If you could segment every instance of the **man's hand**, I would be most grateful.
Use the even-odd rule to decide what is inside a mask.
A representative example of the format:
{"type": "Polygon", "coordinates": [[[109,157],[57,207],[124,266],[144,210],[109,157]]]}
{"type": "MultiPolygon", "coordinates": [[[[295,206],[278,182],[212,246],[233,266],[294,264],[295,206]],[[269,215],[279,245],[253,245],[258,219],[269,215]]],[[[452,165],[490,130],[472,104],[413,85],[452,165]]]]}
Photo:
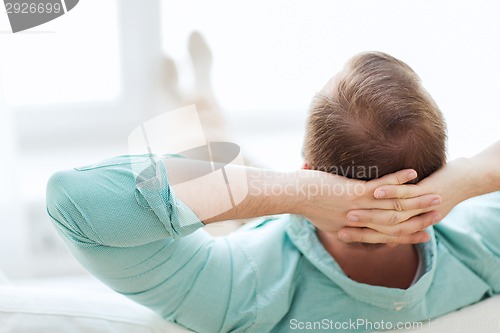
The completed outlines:
{"type": "Polygon", "coordinates": [[[306,217],[319,229],[331,233],[339,233],[339,238],[347,242],[352,241],[361,241],[369,243],[417,243],[427,241],[430,237],[422,230],[440,221],[440,214],[432,212],[433,208],[441,203],[440,195],[423,193],[418,195],[405,196],[403,189],[407,189],[405,183],[417,177],[415,170],[403,170],[368,182],[349,179],[318,171],[303,170],[300,176],[303,180],[302,184],[307,190],[303,202],[298,208],[297,213],[306,217]],[[374,198],[374,191],[381,186],[388,186],[398,192],[385,199],[374,198]],[[356,238],[362,235],[362,241],[351,237],[353,230],[356,238]]]}

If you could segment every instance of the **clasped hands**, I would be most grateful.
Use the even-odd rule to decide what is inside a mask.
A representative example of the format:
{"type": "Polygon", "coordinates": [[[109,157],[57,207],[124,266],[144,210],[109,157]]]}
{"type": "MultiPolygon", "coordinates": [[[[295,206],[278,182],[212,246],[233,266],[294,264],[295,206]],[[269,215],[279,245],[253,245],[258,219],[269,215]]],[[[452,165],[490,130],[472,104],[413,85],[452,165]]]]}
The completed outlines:
{"type": "Polygon", "coordinates": [[[418,177],[414,170],[406,169],[369,181],[363,181],[350,179],[317,171],[306,170],[308,182],[314,182],[319,186],[326,189],[325,182],[337,189],[334,196],[326,191],[321,191],[305,200],[299,213],[304,216],[319,229],[329,233],[336,233],[339,239],[345,242],[386,243],[390,245],[419,243],[428,241],[430,237],[424,230],[428,227],[439,222],[449,210],[442,210],[442,195],[425,192],[434,189],[421,186],[404,184],[418,177]]]}

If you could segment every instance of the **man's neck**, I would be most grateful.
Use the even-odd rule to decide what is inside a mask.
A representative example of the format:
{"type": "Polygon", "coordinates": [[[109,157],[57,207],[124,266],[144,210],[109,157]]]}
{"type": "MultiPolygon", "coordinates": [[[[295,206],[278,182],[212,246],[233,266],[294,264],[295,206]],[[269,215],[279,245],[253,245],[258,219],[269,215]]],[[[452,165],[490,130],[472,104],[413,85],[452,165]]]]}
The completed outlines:
{"type": "Polygon", "coordinates": [[[409,244],[390,247],[386,245],[372,246],[365,246],[362,244],[348,244],[338,240],[335,234],[329,234],[318,229],[317,234],[320,241],[326,250],[336,261],[348,277],[357,282],[384,287],[405,289],[409,288],[416,274],[418,267],[418,256],[415,247],[409,244]]]}

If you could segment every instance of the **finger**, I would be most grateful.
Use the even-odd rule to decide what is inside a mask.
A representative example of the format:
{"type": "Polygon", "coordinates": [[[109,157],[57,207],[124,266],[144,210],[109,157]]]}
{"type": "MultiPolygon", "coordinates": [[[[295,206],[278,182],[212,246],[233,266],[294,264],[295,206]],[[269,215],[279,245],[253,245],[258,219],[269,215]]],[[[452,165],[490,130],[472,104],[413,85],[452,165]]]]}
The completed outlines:
{"type": "MultiPolygon", "coordinates": [[[[402,211],[422,210],[427,208],[436,206],[441,204],[442,201],[440,196],[435,194],[429,194],[407,199],[384,199],[374,200],[365,208],[372,209],[402,211]]],[[[422,212],[416,212],[418,214],[422,212]]],[[[348,213],[351,214],[352,211],[348,213]]]]}
{"type": "MultiPolygon", "coordinates": [[[[369,224],[394,225],[405,221],[414,216],[431,211],[441,204],[441,198],[438,196],[430,194],[430,195],[412,199],[408,202],[404,202],[396,205],[400,208],[398,209],[366,209],[352,210],[347,213],[347,221],[350,226],[363,227],[367,226],[369,224]]],[[[389,207],[394,207],[394,202],[388,206],[389,207]]]]}
{"type": "Polygon", "coordinates": [[[385,234],[399,237],[400,236],[412,234],[423,230],[432,225],[437,224],[440,220],[440,216],[438,212],[432,211],[416,216],[412,217],[406,221],[402,223],[391,225],[369,224],[362,226],[385,234]]]}
{"type": "Polygon", "coordinates": [[[401,222],[407,220],[413,216],[412,214],[420,214],[413,211],[399,211],[391,210],[375,209],[370,210],[355,210],[348,212],[347,217],[348,222],[346,226],[355,227],[366,227],[371,228],[375,225],[384,226],[391,226],[396,225],[401,222]]]}
{"type": "Polygon", "coordinates": [[[417,177],[417,172],[412,169],[405,169],[383,176],[384,177],[374,179],[368,182],[366,185],[373,189],[383,185],[400,185],[412,180],[417,177]]]}
{"type": "Polygon", "coordinates": [[[415,244],[430,241],[430,236],[424,231],[420,231],[413,234],[407,235],[396,236],[388,235],[383,234],[371,229],[367,228],[342,228],[338,233],[339,239],[347,243],[356,242],[376,244],[378,243],[393,244],[415,244]]]}
{"type": "Polygon", "coordinates": [[[419,196],[423,194],[420,186],[416,185],[383,185],[376,188],[374,192],[374,197],[379,199],[382,198],[410,198],[419,196]]]}

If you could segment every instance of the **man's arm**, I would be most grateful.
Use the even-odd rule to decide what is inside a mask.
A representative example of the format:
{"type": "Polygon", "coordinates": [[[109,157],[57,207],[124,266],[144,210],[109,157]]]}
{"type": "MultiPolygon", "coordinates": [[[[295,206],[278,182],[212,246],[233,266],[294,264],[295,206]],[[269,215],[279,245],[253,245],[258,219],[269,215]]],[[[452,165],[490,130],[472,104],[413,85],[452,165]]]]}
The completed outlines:
{"type": "Polygon", "coordinates": [[[181,324],[195,331],[212,332],[229,331],[232,326],[238,324],[243,329],[255,320],[254,302],[255,276],[250,267],[241,265],[238,274],[238,286],[234,285],[232,268],[236,262],[244,262],[241,257],[231,251],[228,242],[212,238],[202,230],[190,233],[203,225],[191,211],[176,199],[166,183],[162,189],[155,187],[157,178],[142,177],[138,180],[135,166],[148,161],[147,157],[119,157],[91,166],[56,173],[50,180],[47,187],[47,209],[58,231],[73,254],[86,269],[114,290],[155,311],[165,318],[181,324]],[[234,289],[243,285],[249,289],[248,293],[235,295],[234,289]],[[240,310],[239,316],[225,316],[231,308],[240,310]],[[142,183],[141,192],[136,188],[142,183]]]}
{"type": "Polygon", "coordinates": [[[305,216],[318,228],[331,233],[336,233],[348,223],[346,215],[350,209],[361,207],[369,209],[382,209],[395,212],[400,210],[405,213],[400,220],[385,220],[374,216],[372,222],[383,227],[382,231],[373,237],[380,243],[393,242],[397,239],[398,243],[411,243],[425,241],[428,235],[421,230],[435,222],[435,213],[430,213],[432,206],[440,202],[439,196],[426,194],[416,198],[403,199],[395,198],[380,200],[373,198],[374,189],[383,184],[402,184],[413,179],[417,174],[412,170],[403,170],[369,182],[353,180],[323,172],[310,170],[301,170],[290,172],[283,172],[233,165],[220,165],[210,166],[208,162],[196,160],[171,158],[164,161],[168,172],[168,176],[173,192],[184,203],[206,224],[225,220],[247,218],[286,213],[296,214],[305,216]],[[398,223],[423,213],[419,218],[400,224],[398,223]]]}
{"type": "Polygon", "coordinates": [[[471,159],[471,172],[473,178],[471,182],[472,185],[470,190],[469,197],[492,192],[500,190],[500,141],[497,142],[471,159]]]}

